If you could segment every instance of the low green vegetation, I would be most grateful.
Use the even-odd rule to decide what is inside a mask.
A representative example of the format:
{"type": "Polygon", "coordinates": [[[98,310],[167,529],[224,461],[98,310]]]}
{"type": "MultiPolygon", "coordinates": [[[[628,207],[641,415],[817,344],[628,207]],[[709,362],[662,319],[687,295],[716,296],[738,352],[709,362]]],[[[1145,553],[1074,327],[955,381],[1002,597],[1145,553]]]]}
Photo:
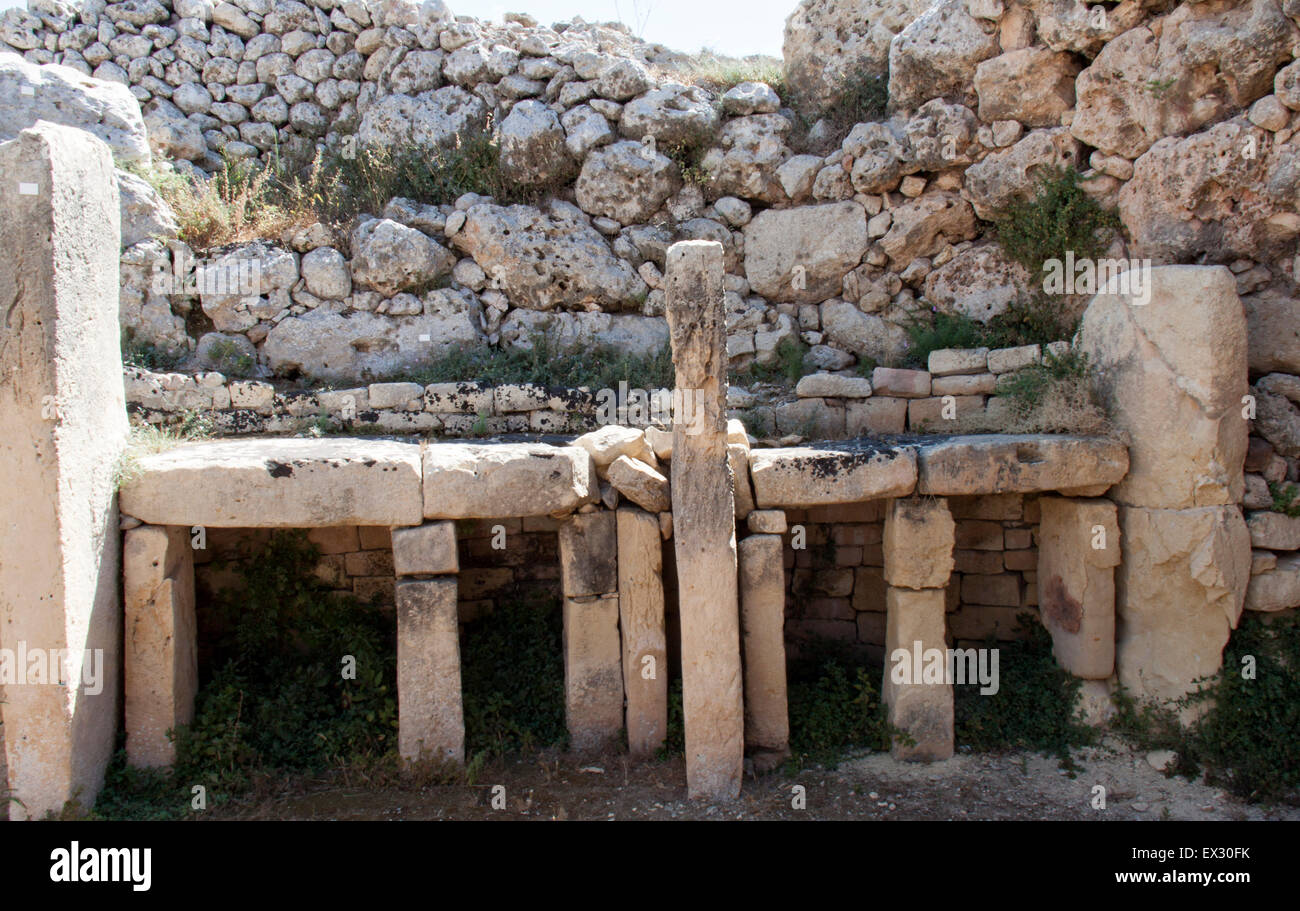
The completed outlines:
{"type": "Polygon", "coordinates": [[[762,82],[773,88],[783,98],[785,94],[785,75],[781,59],[756,55],[743,58],[726,57],[706,48],[685,64],[676,68],[685,81],[721,94],[744,82],[762,82]]]}
{"type": "Polygon", "coordinates": [[[1300,487],[1289,483],[1268,482],[1268,489],[1272,499],[1271,511],[1279,512],[1293,518],[1300,518],[1300,487]]]}
{"type": "Polygon", "coordinates": [[[215,431],[211,413],[191,409],[183,412],[171,423],[158,425],[135,421],[131,423],[127,444],[114,466],[114,485],[117,490],[138,476],[140,456],[163,452],[185,443],[203,440],[212,437],[215,431]]]}
{"type": "Polygon", "coordinates": [[[1076,704],[1081,681],[1061,668],[1053,658],[1051,636],[1034,615],[1026,613],[1018,618],[1017,633],[1025,638],[1009,641],[987,641],[983,648],[998,649],[998,689],[995,694],[981,695],[979,683],[972,682],[954,686],[955,741],[958,746],[985,752],[1025,749],[1055,755],[1068,764],[1070,748],[1095,743],[1096,730],[1082,723],[1077,714],[1076,704]]]}
{"type": "Polygon", "coordinates": [[[747,386],[757,382],[778,384],[792,387],[804,376],[817,370],[808,360],[809,347],[799,339],[788,337],[781,340],[776,347],[774,361],[768,365],[754,361],[744,369],[732,372],[729,377],[729,382],[734,385],[747,386]]]}
{"type": "Polygon", "coordinates": [[[228,377],[241,378],[249,377],[255,366],[255,359],[243,351],[239,347],[233,340],[223,339],[215,342],[208,348],[207,357],[213,369],[228,377]]]}
{"type": "Polygon", "coordinates": [[[1040,276],[1045,263],[1050,260],[1064,261],[1070,251],[1076,260],[1097,259],[1106,249],[1111,238],[1120,225],[1118,213],[1106,208],[1086,192],[1081,175],[1073,169],[1060,167],[1040,172],[1032,198],[1015,200],[995,217],[998,238],[1008,256],[1026,267],[1034,277],[1040,276]]]}
{"type": "Polygon", "coordinates": [[[993,349],[1035,344],[1041,345],[1072,338],[1077,328],[1077,320],[1068,320],[1056,304],[1045,295],[1033,295],[1012,304],[1007,310],[983,322],[963,314],[935,311],[915,313],[905,327],[910,340],[903,365],[925,370],[930,352],[952,348],[962,349],[986,347],[993,349]]]}
{"type": "Polygon", "coordinates": [[[397,724],[395,689],[395,639],[391,616],[349,597],[330,592],[313,572],[320,555],[302,532],[276,532],[261,553],[232,567],[240,582],[218,593],[210,610],[200,613],[200,635],[207,654],[192,724],[176,732],[177,762],[168,771],[128,769],[121,753],[114,758],[94,812],[105,818],[169,818],[190,815],[194,786],[205,788],[208,808],[242,794],[269,778],[375,763],[394,749],[397,724]]]}
{"type": "Polygon", "coordinates": [[[1293,613],[1272,616],[1246,612],[1225,649],[1222,667],[1199,692],[1180,701],[1177,706],[1205,712],[1191,725],[1181,725],[1175,709],[1141,702],[1124,692],[1116,697],[1117,714],[1112,726],[1142,749],[1169,749],[1177,755],[1169,772],[1189,777],[1203,774],[1210,785],[1221,787],[1240,798],[1259,803],[1294,802],[1300,790],[1300,756],[1294,746],[1300,727],[1300,678],[1294,671],[1300,664],[1300,617],[1293,613]]]}
{"type": "Polygon", "coordinates": [[[1060,355],[1045,353],[1042,363],[1028,366],[999,378],[997,391],[1010,405],[1011,426],[1004,428],[1010,432],[1063,433],[1102,433],[1109,427],[1104,411],[1096,397],[1086,355],[1072,349],[1060,355]]]}
{"type": "Polygon", "coordinates": [[[121,338],[121,353],[123,364],[153,371],[165,372],[175,370],[184,359],[184,353],[161,348],[152,343],[138,337],[130,327],[122,329],[121,338]]]}
{"type": "Polygon", "coordinates": [[[501,347],[469,346],[451,348],[417,368],[389,378],[425,384],[476,380],[490,384],[527,383],[556,388],[617,389],[620,382],[626,382],[630,388],[648,389],[673,388],[675,375],[669,343],[649,355],[638,355],[609,345],[563,346],[550,336],[539,334],[532,337],[530,346],[501,347]]]}
{"type": "Polygon", "coordinates": [[[814,650],[819,656],[790,663],[788,691],[791,761],[796,766],[813,763],[834,767],[851,750],[883,751],[890,748],[890,730],[879,691],[882,670],[837,650],[820,648],[814,650]]]}

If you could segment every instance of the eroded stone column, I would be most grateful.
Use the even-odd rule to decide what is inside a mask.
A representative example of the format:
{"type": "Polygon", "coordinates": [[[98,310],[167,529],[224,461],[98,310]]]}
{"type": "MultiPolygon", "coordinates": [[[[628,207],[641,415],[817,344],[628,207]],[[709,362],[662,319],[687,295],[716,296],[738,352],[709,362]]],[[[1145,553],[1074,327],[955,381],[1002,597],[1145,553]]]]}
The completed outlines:
{"type": "Polygon", "coordinates": [[[663,744],[667,726],[667,670],[661,535],[658,515],[633,508],[619,508],[617,512],[619,617],[622,637],[622,663],[626,704],[626,728],[629,750],[636,757],[652,756],[663,744]]]}
{"type": "Polygon", "coordinates": [[[1120,562],[1120,537],[1116,505],[1105,499],[1079,499],[1045,496],[1039,499],[1041,513],[1038,554],[1039,611],[1044,625],[1052,635],[1056,660],[1064,669],[1081,678],[1103,680],[1113,674],[1115,651],[1115,568],[1120,562]]]}
{"type": "Polygon", "coordinates": [[[671,472],[676,563],[679,591],[687,779],[689,796],[709,799],[732,798],[739,794],[743,765],[743,708],[739,630],[734,483],[727,459],[725,316],[723,304],[723,260],[721,244],[708,241],[684,241],[671,246],[666,256],[666,314],[670,328],[677,392],[692,401],[695,421],[674,421],[671,472]]]}
{"type": "Polygon", "coordinates": [[[615,512],[598,511],[570,516],[561,524],[558,536],[564,601],[563,612],[565,664],[566,720],[572,750],[597,751],[616,744],[623,722],[624,691],[621,644],[619,634],[619,573],[617,525],[615,512]]]}
{"type": "Polygon", "coordinates": [[[896,738],[891,751],[895,759],[929,761],[950,758],[954,746],[952,681],[947,677],[945,591],[954,563],[955,524],[944,498],[891,500],[886,513],[883,542],[887,616],[885,650],[886,661],[882,693],[889,722],[909,736],[911,743],[896,738]],[[943,654],[941,681],[923,673],[934,660],[934,649],[943,654]]]}
{"type": "Polygon", "coordinates": [[[459,567],[454,522],[431,522],[418,526],[392,529],[394,567],[399,579],[395,589],[398,632],[398,672],[399,754],[406,760],[463,763],[465,737],[459,647],[458,580],[455,574],[459,567]]]}
{"type": "Polygon", "coordinates": [[[127,437],[118,316],[119,200],[111,155],[105,143],[80,130],[41,123],[0,146],[0,246],[6,257],[0,276],[0,300],[5,316],[0,345],[0,485],[4,499],[0,531],[0,648],[42,657],[55,676],[5,684],[3,711],[11,818],[40,817],[74,800],[84,809],[93,804],[114,745],[121,663],[120,548],[114,469],[127,437]]]}
{"type": "Polygon", "coordinates": [[[197,652],[193,552],[186,527],[144,525],[125,532],[123,556],[124,601],[124,657],[126,748],[128,764],[139,767],[168,767],[175,762],[175,745],[168,732],[193,720],[194,700],[197,689],[197,652]]]}
{"type": "Polygon", "coordinates": [[[789,727],[784,626],[785,593],[782,538],[776,534],[752,534],[739,542],[738,555],[744,665],[745,745],[757,761],[767,766],[789,754],[789,727]]]}

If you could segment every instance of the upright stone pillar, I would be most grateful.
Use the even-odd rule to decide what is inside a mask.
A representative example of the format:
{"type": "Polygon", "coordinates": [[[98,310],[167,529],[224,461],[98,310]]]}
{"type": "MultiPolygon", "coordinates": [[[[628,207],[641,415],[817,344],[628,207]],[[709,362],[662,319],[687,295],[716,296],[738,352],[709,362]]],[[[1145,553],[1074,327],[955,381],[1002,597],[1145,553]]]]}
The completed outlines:
{"type": "Polygon", "coordinates": [[[1116,669],[1120,683],[1140,697],[1171,701],[1195,689],[1197,679],[1214,673],[1221,664],[1222,651],[1242,612],[1250,573],[1250,540],[1239,506],[1243,492],[1248,430],[1243,398],[1248,391],[1247,329],[1234,277],[1224,266],[1176,265],[1136,271],[1133,278],[1093,298],[1083,316],[1078,347],[1087,356],[1097,390],[1114,425],[1129,438],[1130,471],[1107,495],[1118,504],[1123,556],[1116,577],[1116,669]]]}
{"type": "Polygon", "coordinates": [[[626,727],[629,750],[634,757],[653,756],[663,743],[667,726],[667,669],[661,534],[657,515],[635,508],[622,507],[617,510],[619,620],[622,634],[622,663],[626,704],[626,727]]]}
{"type": "Polygon", "coordinates": [[[1065,670],[1082,679],[1106,680],[1113,674],[1115,650],[1115,601],[1114,568],[1120,563],[1120,535],[1115,504],[1106,499],[1080,499],[1046,496],[1039,499],[1041,514],[1038,555],[1038,604],[1043,623],[1053,637],[1055,659],[1065,670]]]}
{"type": "Polygon", "coordinates": [[[399,754],[407,761],[431,760],[463,765],[465,737],[459,647],[457,556],[454,522],[430,522],[420,526],[392,529],[392,539],[395,571],[400,578],[395,590],[398,634],[397,677],[399,729],[398,740],[399,754]]]}
{"type": "Polygon", "coordinates": [[[615,512],[598,511],[571,516],[561,524],[558,536],[564,601],[563,614],[565,663],[566,721],[572,750],[582,752],[598,751],[615,745],[623,725],[624,686],[619,626],[619,576],[617,526],[615,512]]]}
{"type": "Polygon", "coordinates": [[[764,766],[789,754],[789,728],[784,623],[785,595],[782,538],[776,534],[752,534],[739,542],[738,555],[744,665],[745,745],[749,751],[762,759],[764,766]]]}
{"type": "Polygon", "coordinates": [[[192,721],[197,684],[197,636],[192,545],[186,527],[143,525],[125,532],[123,552],[125,713],[127,762],[135,767],[166,767],[175,762],[175,743],[168,733],[192,721]]]}
{"type": "Polygon", "coordinates": [[[911,743],[895,739],[891,755],[900,760],[933,761],[951,757],[954,747],[952,682],[947,676],[945,590],[954,564],[955,525],[945,499],[908,499],[891,501],[885,519],[883,543],[885,579],[889,586],[886,593],[886,660],[882,692],[889,722],[909,736],[911,743]],[[924,665],[931,662],[934,649],[943,654],[944,679],[935,682],[923,674],[924,665]]]}
{"type": "Polygon", "coordinates": [[[120,539],[113,472],[127,438],[118,317],[119,199],[111,155],[105,143],[80,130],[40,123],[0,146],[0,246],[7,260],[0,272],[0,307],[5,315],[0,345],[0,485],[4,500],[0,530],[0,646],[12,654],[41,655],[56,672],[48,681],[17,678],[4,681],[3,705],[11,818],[24,819],[61,811],[70,800],[87,809],[96,799],[114,743],[121,677],[120,539]]]}
{"type": "Polygon", "coordinates": [[[726,370],[722,248],[716,241],[684,241],[667,250],[665,288],[678,396],[693,405],[695,421],[675,421],[673,430],[672,487],[676,564],[679,592],[687,780],[690,797],[725,799],[738,796],[743,769],[743,710],[739,628],[734,486],[728,459],[726,424],[726,370]]]}

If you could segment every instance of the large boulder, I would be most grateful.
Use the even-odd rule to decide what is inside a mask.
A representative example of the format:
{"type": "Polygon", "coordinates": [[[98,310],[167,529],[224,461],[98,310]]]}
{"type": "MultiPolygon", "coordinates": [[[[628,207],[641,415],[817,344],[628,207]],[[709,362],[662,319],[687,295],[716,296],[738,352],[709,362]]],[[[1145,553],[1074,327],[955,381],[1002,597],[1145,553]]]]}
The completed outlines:
{"type": "Polygon", "coordinates": [[[1119,508],[1123,560],[1116,570],[1116,668],[1120,682],[1133,696],[1163,700],[1176,699],[1196,689],[1196,680],[1213,675],[1221,665],[1223,648],[1241,616],[1250,577],[1251,554],[1249,532],[1239,509],[1234,504],[1190,509],[1119,508]]]}
{"type": "Polygon", "coordinates": [[[970,204],[958,194],[951,192],[938,192],[925,194],[894,209],[890,228],[880,241],[881,250],[890,258],[890,265],[896,271],[902,271],[916,258],[936,255],[947,245],[976,237],[978,230],[975,215],[970,204]]]}
{"type": "Polygon", "coordinates": [[[566,134],[556,113],[540,101],[524,100],[516,104],[500,126],[500,168],[502,176],[508,180],[523,184],[542,184],[553,183],[571,176],[575,166],[565,146],[566,134]]]}
{"type": "Polygon", "coordinates": [[[423,458],[423,498],[425,514],[427,518],[496,518],[519,515],[534,516],[569,513],[599,498],[599,483],[590,455],[578,447],[557,447],[539,443],[489,444],[438,443],[426,446],[423,458]]]}
{"type": "Polygon", "coordinates": [[[1174,262],[1201,259],[1227,263],[1240,258],[1263,259],[1294,253],[1300,221],[1295,212],[1297,195],[1300,191],[1300,140],[1275,145],[1268,134],[1249,123],[1245,117],[1238,117],[1183,139],[1169,137],[1158,141],[1134,163],[1134,174],[1119,193],[1119,214],[1132,239],[1131,254],[1161,262],[1174,262]]]}
{"type": "Polygon", "coordinates": [[[1106,43],[1139,23],[1146,17],[1149,0],[1124,0],[1116,5],[1100,7],[1105,15],[1098,15],[1098,5],[1079,0],[1025,0],[1024,5],[1032,12],[1033,22],[1038,38],[1053,51],[1074,51],[1094,58],[1106,43]]]}
{"type": "Polygon", "coordinates": [[[425,314],[395,318],[359,311],[346,316],[320,308],[296,317],[287,317],[272,328],[263,346],[263,356],[272,370],[280,374],[298,373],[319,379],[353,380],[359,377],[384,377],[428,363],[428,359],[457,346],[483,344],[481,307],[474,298],[435,291],[427,298],[425,314]]]}
{"type": "Polygon", "coordinates": [[[890,43],[897,34],[928,7],[930,0],[803,0],[786,20],[783,50],[787,83],[800,103],[815,111],[826,107],[843,88],[846,80],[862,72],[878,75],[885,74],[888,64],[890,43]]]}
{"type": "Polygon", "coordinates": [[[1244,107],[1272,90],[1275,71],[1290,58],[1297,31],[1274,0],[1251,0],[1240,5],[1217,3],[1185,3],[1167,15],[1132,29],[1110,41],[1076,80],[1077,108],[1071,124],[1072,133],[1084,143],[1132,160],[1164,136],[1184,135],[1244,107]]]}
{"type": "Polygon", "coordinates": [[[1134,293],[1097,294],[1084,313],[1079,343],[1094,372],[1094,384],[1113,424],[1130,437],[1130,474],[1109,493],[1112,499],[1124,505],[1174,509],[1239,503],[1244,491],[1243,467],[1247,444],[1247,426],[1241,412],[1243,395],[1247,392],[1246,326],[1233,275],[1224,267],[1181,265],[1135,270],[1130,277],[1150,284],[1134,293]]]}
{"type": "Polygon", "coordinates": [[[138,243],[152,239],[172,239],[178,236],[178,225],[175,214],[152,186],[142,178],[119,169],[116,173],[120,199],[122,248],[126,249],[138,243]]]}
{"type": "Polygon", "coordinates": [[[472,258],[486,273],[494,288],[504,291],[515,306],[539,310],[565,309],[570,310],[635,308],[649,290],[630,264],[614,255],[604,237],[595,230],[576,206],[554,200],[546,211],[523,205],[507,207],[482,203],[469,208],[464,226],[450,240],[456,248],[472,258]]]}
{"type": "Polygon", "coordinates": [[[745,227],[745,273],[754,292],[772,301],[817,303],[840,294],[844,276],[858,265],[867,248],[866,214],[860,203],[846,202],[786,209],[769,209],[759,213],[745,227]]]}
{"type": "Polygon", "coordinates": [[[968,104],[975,102],[972,85],[978,64],[998,53],[997,29],[989,25],[987,29],[969,13],[966,0],[938,0],[891,40],[889,58],[889,95],[891,105],[904,109],[911,109],[932,98],[950,97],[968,104]]]}
{"type": "Polygon", "coordinates": [[[1247,314],[1249,366],[1252,373],[1281,372],[1300,375],[1300,302],[1293,294],[1274,289],[1264,289],[1257,293],[1246,295],[1242,299],[1247,314]]]}
{"type": "Polygon", "coordinates": [[[697,145],[712,138],[720,122],[720,115],[707,92],[701,88],[669,83],[650,90],[624,105],[619,121],[620,132],[625,136],[639,141],[652,136],[657,148],[665,149],[678,145],[697,145]]]}
{"type": "Polygon", "coordinates": [[[1006,311],[1009,306],[1024,296],[1030,287],[1032,278],[1024,266],[1008,258],[999,243],[989,242],[969,247],[927,275],[924,284],[925,298],[941,312],[966,316],[984,322],[1006,311]]]}
{"type": "Polygon", "coordinates": [[[588,154],[575,185],[576,202],[587,214],[612,218],[624,225],[645,223],[682,185],[678,167],[671,159],[638,142],[622,141],[588,154]]]}
{"type": "Polygon", "coordinates": [[[0,54],[0,142],[16,138],[19,132],[41,120],[86,130],[107,143],[118,161],[148,166],[151,162],[150,146],[139,103],[124,84],[92,78],[68,67],[53,64],[41,66],[29,62],[14,54],[0,54]]]}
{"type": "Polygon", "coordinates": [[[154,97],[143,108],[143,118],[148,137],[148,143],[152,151],[161,157],[191,161],[202,159],[208,152],[206,141],[199,126],[188,118],[176,105],[161,97],[154,97]]]}
{"type": "Polygon", "coordinates": [[[773,203],[783,203],[787,198],[775,172],[791,153],[784,141],[791,128],[791,122],[781,115],[768,113],[733,118],[722,128],[717,145],[706,153],[701,164],[707,178],[707,189],[711,197],[733,196],[773,203]]]}
{"type": "Polygon", "coordinates": [[[824,303],[821,308],[821,325],[826,341],[865,359],[887,362],[894,360],[905,350],[908,343],[908,335],[904,328],[872,314],[863,313],[855,304],[839,299],[833,299],[824,303]]]}
{"type": "Polygon", "coordinates": [[[403,290],[425,286],[451,274],[457,257],[422,232],[390,219],[364,218],[354,231],[351,240],[353,281],[388,296],[403,290]]]}
{"type": "Polygon", "coordinates": [[[429,92],[424,92],[414,96],[401,94],[393,95],[378,100],[364,111],[357,133],[359,142],[364,145],[387,147],[400,147],[406,144],[429,147],[451,147],[459,138],[481,134],[486,127],[488,111],[482,100],[457,86],[448,86],[429,92]]]}
{"type": "Polygon", "coordinates": [[[1075,98],[1074,82],[1080,67],[1069,53],[1056,52],[1040,47],[1030,47],[1005,53],[980,63],[975,72],[974,87],[979,99],[979,118],[987,123],[1004,120],[1016,120],[1028,127],[1053,127],[1059,125],[1061,114],[1073,107],[1075,98]]]}
{"type": "Polygon", "coordinates": [[[243,332],[255,325],[262,319],[268,319],[287,309],[292,303],[289,294],[299,277],[298,255],[293,252],[263,241],[256,242],[232,249],[204,265],[199,280],[200,301],[204,313],[211,319],[216,330],[223,332],[243,332]]]}
{"type": "Polygon", "coordinates": [[[1033,196],[1041,177],[1057,168],[1075,168],[1082,154],[1080,143],[1064,128],[1057,128],[1033,130],[1008,149],[993,153],[967,169],[965,191],[980,219],[992,220],[1011,202],[1033,196]]]}
{"type": "Polygon", "coordinates": [[[668,341],[668,327],[664,318],[593,312],[569,313],[517,309],[511,311],[501,323],[500,332],[501,343],[506,346],[527,349],[531,347],[535,338],[542,335],[559,348],[565,350],[582,347],[609,346],[628,353],[642,356],[657,354],[668,341]]]}

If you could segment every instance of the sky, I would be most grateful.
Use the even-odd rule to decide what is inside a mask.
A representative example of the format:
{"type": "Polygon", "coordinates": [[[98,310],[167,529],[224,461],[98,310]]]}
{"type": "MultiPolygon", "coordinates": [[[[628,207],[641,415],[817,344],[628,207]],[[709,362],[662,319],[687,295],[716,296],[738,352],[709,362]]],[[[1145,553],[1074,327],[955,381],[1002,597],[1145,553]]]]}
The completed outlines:
{"type": "MultiPolygon", "coordinates": [[[[579,15],[590,21],[621,20],[646,40],[663,44],[677,50],[694,52],[705,46],[725,55],[742,56],[757,53],[780,57],[785,19],[797,4],[797,0],[446,0],[453,13],[497,21],[504,12],[525,12],[547,25],[579,15]]],[[[0,0],[0,10],[15,6],[26,7],[26,0],[0,0]]]]}

